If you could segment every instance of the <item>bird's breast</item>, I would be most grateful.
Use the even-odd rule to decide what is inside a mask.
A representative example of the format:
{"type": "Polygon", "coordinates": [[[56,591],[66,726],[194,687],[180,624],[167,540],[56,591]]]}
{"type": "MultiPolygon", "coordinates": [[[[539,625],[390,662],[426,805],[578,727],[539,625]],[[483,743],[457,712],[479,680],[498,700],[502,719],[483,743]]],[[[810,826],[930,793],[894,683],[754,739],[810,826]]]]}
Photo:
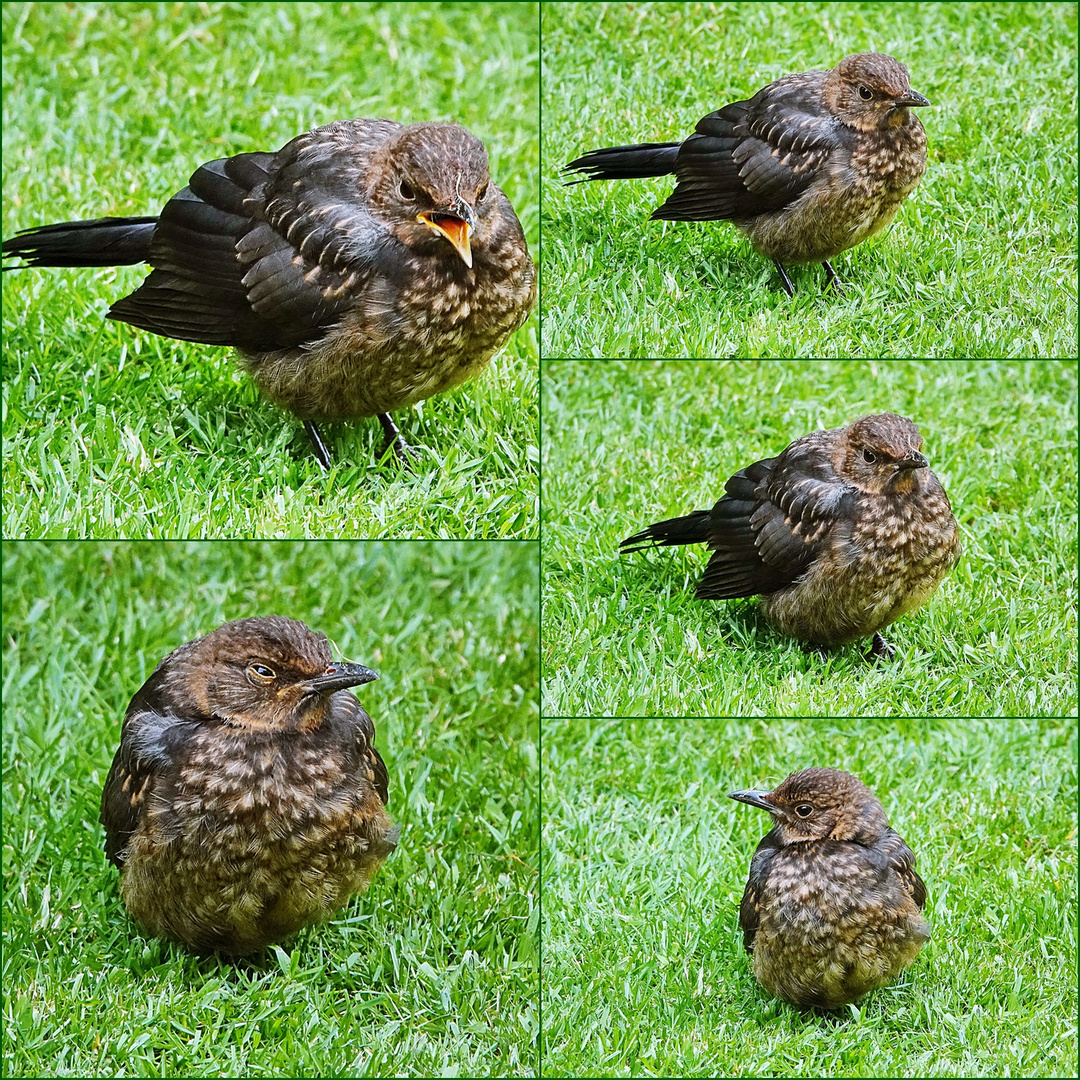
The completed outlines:
{"type": "Polygon", "coordinates": [[[490,268],[479,251],[471,270],[458,260],[416,259],[405,277],[370,281],[354,307],[310,347],[262,354],[247,359],[245,365],[265,395],[305,419],[345,419],[393,412],[458,385],[477,375],[529,314],[535,290],[535,275],[526,253],[521,267],[490,268]]]}

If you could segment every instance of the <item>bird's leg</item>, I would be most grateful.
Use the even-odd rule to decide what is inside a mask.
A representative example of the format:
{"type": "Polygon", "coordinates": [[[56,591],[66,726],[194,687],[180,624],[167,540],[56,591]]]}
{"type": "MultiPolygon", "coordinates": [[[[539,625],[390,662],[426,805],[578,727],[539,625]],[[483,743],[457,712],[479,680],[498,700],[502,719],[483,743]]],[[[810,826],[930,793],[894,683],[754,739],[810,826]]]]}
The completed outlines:
{"type": "Polygon", "coordinates": [[[868,659],[891,660],[895,657],[895,649],[885,641],[879,632],[875,632],[873,636],[871,648],[867,656],[868,659]]]}
{"type": "Polygon", "coordinates": [[[784,266],[778,260],[773,260],[775,266],[778,271],[784,288],[790,298],[794,298],[794,289],[790,278],[784,266]]]}
{"type": "Polygon", "coordinates": [[[822,264],[826,271],[827,277],[823,291],[827,289],[831,286],[837,295],[843,295],[844,290],[839,279],[828,260],[823,260],[822,264]]]}
{"type": "Polygon", "coordinates": [[[330,452],[315,423],[310,420],[303,420],[304,427],[311,441],[316,457],[323,469],[327,470],[331,468],[332,461],[330,452]]]}
{"type": "Polygon", "coordinates": [[[384,456],[387,450],[392,448],[396,456],[402,464],[407,463],[415,455],[403,438],[399,430],[388,413],[380,413],[378,418],[385,435],[385,440],[379,454],[380,459],[384,456]]]}

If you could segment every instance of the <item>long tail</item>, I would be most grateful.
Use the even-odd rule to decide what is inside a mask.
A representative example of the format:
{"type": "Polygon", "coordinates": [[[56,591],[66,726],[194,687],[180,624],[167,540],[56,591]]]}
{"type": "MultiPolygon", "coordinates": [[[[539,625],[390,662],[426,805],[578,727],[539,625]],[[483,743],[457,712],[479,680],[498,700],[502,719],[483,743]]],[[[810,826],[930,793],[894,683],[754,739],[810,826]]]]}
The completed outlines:
{"type": "Polygon", "coordinates": [[[700,510],[685,516],[666,520],[653,524],[620,542],[620,552],[625,553],[641,550],[654,546],[677,546],[708,542],[709,537],[710,511],[700,510]]]}
{"type": "MultiPolygon", "coordinates": [[[[149,258],[151,241],[157,221],[156,217],[107,217],[93,220],[61,223],[25,230],[2,243],[3,256],[16,256],[27,260],[22,266],[67,267],[99,267],[143,263],[149,258]]],[[[5,271],[22,267],[8,266],[5,271]]]]}
{"type": "Polygon", "coordinates": [[[663,176],[673,174],[680,143],[651,143],[607,148],[591,151],[568,163],[564,170],[585,173],[584,178],[571,183],[580,183],[586,180],[644,178],[663,176]]]}

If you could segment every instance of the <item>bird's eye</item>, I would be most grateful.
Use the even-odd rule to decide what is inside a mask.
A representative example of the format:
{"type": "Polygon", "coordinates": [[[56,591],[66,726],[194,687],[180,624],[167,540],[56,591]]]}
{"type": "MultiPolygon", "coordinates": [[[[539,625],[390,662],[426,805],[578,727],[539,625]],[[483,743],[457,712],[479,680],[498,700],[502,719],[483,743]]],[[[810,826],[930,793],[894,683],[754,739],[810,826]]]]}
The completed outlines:
{"type": "Polygon", "coordinates": [[[865,86],[858,86],[858,93],[863,100],[871,100],[874,96],[872,91],[865,86]]]}
{"type": "Polygon", "coordinates": [[[265,665],[256,663],[249,666],[247,670],[248,675],[255,681],[261,683],[268,683],[273,681],[276,677],[275,672],[265,665]]]}
{"type": "Polygon", "coordinates": [[[401,180],[399,189],[401,196],[408,201],[413,201],[415,198],[415,190],[409,185],[407,181],[401,180]]]}
{"type": "Polygon", "coordinates": [[[795,807],[796,814],[801,818],[808,818],[813,813],[814,807],[809,804],[801,804],[795,807]]]}
{"type": "Polygon", "coordinates": [[[865,462],[871,464],[875,463],[877,459],[875,454],[868,449],[863,449],[863,458],[865,462]]]}

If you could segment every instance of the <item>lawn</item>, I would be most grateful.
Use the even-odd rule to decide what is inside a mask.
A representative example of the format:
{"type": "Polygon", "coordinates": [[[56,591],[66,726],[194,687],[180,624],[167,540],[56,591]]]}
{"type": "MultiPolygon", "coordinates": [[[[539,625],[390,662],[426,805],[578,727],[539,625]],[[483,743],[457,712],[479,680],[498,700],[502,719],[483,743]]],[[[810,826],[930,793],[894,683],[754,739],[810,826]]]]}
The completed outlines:
{"type": "Polygon", "coordinates": [[[3,548],[4,701],[3,846],[4,1076],[501,1076],[536,1075],[538,1026],[538,844],[537,581],[535,544],[479,543],[8,543],[3,548]],[[163,654],[233,617],[287,613],[326,633],[343,657],[373,666],[382,676],[357,694],[373,719],[390,775],[390,814],[403,825],[402,840],[367,892],[324,927],[306,930],[260,960],[229,963],[148,938],[129,921],[118,898],[118,874],[105,860],[98,804],[128,702],[163,654]]]}
{"type": "MultiPolygon", "coordinates": [[[[376,463],[383,433],[375,419],[325,426],[336,465],[328,475],[320,470],[298,421],[261,399],[225,349],[164,339],[103,318],[108,306],[141,283],[144,267],[98,270],[32,270],[4,275],[3,533],[9,537],[535,537],[538,514],[537,318],[533,317],[475,382],[395,415],[420,457],[410,472],[376,463]]],[[[300,132],[337,118],[456,119],[485,140],[493,174],[517,209],[535,257],[539,249],[538,13],[536,4],[265,4],[5,4],[3,11],[3,236],[42,223],[101,216],[155,214],[202,162],[244,151],[275,150],[300,132]]]]}
{"type": "Polygon", "coordinates": [[[1076,1076],[1076,742],[1073,722],[969,720],[597,720],[545,720],[543,731],[543,1040],[545,1076],[997,1077],[1076,1076]],[[927,887],[932,939],[900,980],[831,1018],[804,1015],[767,995],[754,981],[738,928],[738,908],[754,847],[771,826],[766,814],[728,800],[728,792],[771,784],[810,764],[842,768],[857,773],[880,798],[892,824],[914,850],[927,887]]]}
{"type": "Polygon", "coordinates": [[[543,366],[543,710],[545,715],[974,716],[1074,716],[1077,690],[1077,362],[993,361],[546,361],[543,366]],[[618,541],[653,522],[714,505],[728,477],[751,462],[775,455],[796,437],[880,410],[899,412],[919,424],[931,464],[951,498],[965,550],[957,567],[925,607],[888,628],[886,636],[899,652],[894,664],[868,664],[855,644],[821,657],[774,633],[757,615],[757,600],[699,601],[691,593],[709,557],[704,545],[619,556],[618,541]]]}
{"type": "Polygon", "coordinates": [[[546,357],[1072,357],[1077,341],[1077,8],[1073,3],[1012,4],[650,3],[605,4],[549,3],[543,5],[542,145],[544,274],[542,355],[546,357]],[[650,214],[674,188],[673,178],[610,181],[565,187],[561,167],[587,150],[615,145],[682,140],[702,116],[731,102],[745,99],[784,74],[834,66],[845,54],[884,51],[909,67],[912,86],[934,105],[918,110],[929,138],[927,174],[887,231],[834,260],[846,295],[823,293],[824,271],[817,265],[794,269],[795,301],[782,292],[775,269],[728,223],[649,222],[650,214]]]}

